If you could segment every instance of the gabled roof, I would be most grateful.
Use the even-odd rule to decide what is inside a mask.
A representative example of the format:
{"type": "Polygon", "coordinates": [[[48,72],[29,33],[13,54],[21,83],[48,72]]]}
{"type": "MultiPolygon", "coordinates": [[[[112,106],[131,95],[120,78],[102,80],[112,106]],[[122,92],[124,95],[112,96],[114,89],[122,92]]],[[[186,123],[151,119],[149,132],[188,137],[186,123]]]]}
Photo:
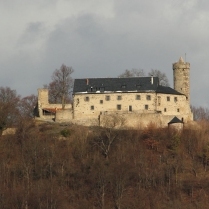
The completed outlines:
{"type": "Polygon", "coordinates": [[[168,124],[178,123],[182,123],[184,122],[175,116],[168,124]]]}
{"type": "Polygon", "coordinates": [[[159,85],[159,81],[158,77],[131,77],[129,78],[97,78],[79,79],[75,79],[73,92],[74,94],[83,93],[87,93],[118,92],[147,92],[147,91],[159,93],[174,94],[180,95],[182,94],[173,89],[172,88],[159,85]]]}

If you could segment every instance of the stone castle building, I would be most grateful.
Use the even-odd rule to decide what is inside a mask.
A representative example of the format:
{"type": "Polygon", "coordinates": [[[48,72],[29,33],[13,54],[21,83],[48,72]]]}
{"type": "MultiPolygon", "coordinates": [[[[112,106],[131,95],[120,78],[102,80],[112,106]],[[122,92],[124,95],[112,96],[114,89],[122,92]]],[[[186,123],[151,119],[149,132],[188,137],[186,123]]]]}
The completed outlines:
{"type": "Polygon", "coordinates": [[[90,125],[111,126],[142,127],[146,126],[150,123],[155,123],[157,126],[162,127],[166,126],[172,121],[180,121],[186,123],[193,120],[193,115],[190,108],[190,83],[189,79],[190,65],[181,58],[180,57],[179,61],[173,64],[173,70],[174,88],[172,88],[160,85],[158,77],[142,77],[120,78],[97,78],[75,79],[73,93],[73,104],[66,106],[65,110],[61,110],[61,105],[53,104],[48,103],[48,89],[39,89],[38,96],[38,105],[40,118],[45,119],[49,119],[53,117],[55,121],[67,121],[79,124],[90,125]]]}

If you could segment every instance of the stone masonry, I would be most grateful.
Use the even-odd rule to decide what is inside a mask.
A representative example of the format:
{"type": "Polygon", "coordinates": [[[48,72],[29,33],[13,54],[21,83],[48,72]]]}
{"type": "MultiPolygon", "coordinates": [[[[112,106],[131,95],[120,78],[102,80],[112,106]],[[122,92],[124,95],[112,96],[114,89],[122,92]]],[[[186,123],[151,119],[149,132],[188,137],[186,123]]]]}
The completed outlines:
{"type": "Polygon", "coordinates": [[[189,78],[190,64],[185,62],[181,57],[179,61],[173,64],[174,89],[167,87],[160,86],[158,78],[154,77],[117,78],[111,78],[75,79],[73,95],[73,102],[72,107],[69,103],[63,111],[61,108],[61,104],[49,104],[48,99],[48,89],[39,89],[38,98],[39,118],[46,119],[52,117],[59,122],[65,121],[89,126],[94,125],[107,126],[107,124],[114,126],[137,127],[142,127],[146,126],[150,123],[155,123],[157,126],[162,127],[167,126],[170,121],[175,117],[186,123],[193,120],[193,115],[190,108],[190,89],[189,78]]]}

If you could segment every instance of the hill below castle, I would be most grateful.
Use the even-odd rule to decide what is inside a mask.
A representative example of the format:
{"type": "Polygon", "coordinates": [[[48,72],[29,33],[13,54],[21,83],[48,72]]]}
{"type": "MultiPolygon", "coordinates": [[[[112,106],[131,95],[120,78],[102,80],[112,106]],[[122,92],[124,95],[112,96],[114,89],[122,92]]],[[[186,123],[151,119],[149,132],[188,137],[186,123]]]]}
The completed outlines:
{"type": "Polygon", "coordinates": [[[209,154],[208,129],[209,125],[205,123],[201,124],[201,129],[195,130],[189,128],[185,129],[180,133],[173,130],[163,129],[157,129],[152,125],[143,130],[115,130],[106,128],[50,123],[36,123],[27,121],[21,124],[15,135],[2,136],[0,142],[1,151],[0,176],[0,204],[2,208],[52,208],[63,209],[71,208],[78,209],[99,208],[108,209],[112,208],[123,209],[127,208],[136,209],[144,209],[179,208],[183,209],[190,208],[209,208],[209,188],[208,184],[209,174],[209,154]]]}

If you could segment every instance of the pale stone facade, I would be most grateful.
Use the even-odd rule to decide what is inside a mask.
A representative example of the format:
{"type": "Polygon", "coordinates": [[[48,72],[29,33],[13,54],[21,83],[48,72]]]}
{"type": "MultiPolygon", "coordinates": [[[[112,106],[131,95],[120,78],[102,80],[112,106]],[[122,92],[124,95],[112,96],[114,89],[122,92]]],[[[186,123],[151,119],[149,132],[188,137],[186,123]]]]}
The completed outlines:
{"type": "Polygon", "coordinates": [[[135,93],[111,93],[105,94],[107,93],[99,94],[79,94],[74,95],[73,112],[73,118],[96,117],[104,112],[115,113],[146,113],[160,113],[163,115],[175,115],[179,116],[192,114],[190,108],[187,104],[186,96],[182,95],[175,95],[158,93],[152,92],[146,93],[139,93],[133,92],[135,93]],[[109,98],[107,101],[107,97],[109,98]]]}
{"type": "Polygon", "coordinates": [[[142,126],[143,123],[145,126],[151,122],[159,125],[160,126],[166,126],[171,119],[176,116],[182,119],[183,118],[185,122],[192,120],[192,114],[189,106],[185,96],[183,95],[157,94],[155,92],[143,93],[138,93],[129,93],[87,94],[82,94],[74,95],[73,114],[73,118],[78,120],[80,119],[87,122],[93,119],[98,121],[98,123],[101,122],[101,118],[107,117],[110,115],[116,114],[122,116],[126,122],[125,123],[128,127],[135,126],[142,126]],[[108,95],[109,100],[106,99],[108,95]]]}
{"type": "Polygon", "coordinates": [[[45,118],[49,116],[44,115],[44,111],[50,111],[50,108],[55,109],[54,118],[57,121],[68,121],[79,124],[90,125],[111,126],[115,126],[138,127],[144,127],[150,123],[154,123],[160,127],[166,126],[175,116],[186,123],[189,121],[193,120],[193,115],[191,112],[189,100],[190,96],[189,83],[189,76],[190,64],[184,62],[182,58],[178,62],[173,64],[174,82],[174,89],[159,85],[159,79],[155,77],[114,78],[102,78],[80,79],[75,80],[73,95],[73,104],[66,106],[65,110],[61,110],[61,105],[53,104],[48,104],[48,91],[45,89],[39,89],[38,101],[39,113],[40,117],[45,118]]]}
{"type": "Polygon", "coordinates": [[[64,121],[70,121],[68,120],[72,119],[72,105],[70,104],[66,104],[65,107],[65,112],[64,116],[62,112],[60,115],[60,111],[62,110],[62,104],[50,104],[49,102],[48,93],[48,89],[38,89],[38,106],[37,104],[38,112],[38,118],[46,120],[53,120],[57,119],[58,122],[60,119],[64,121]]]}
{"type": "Polygon", "coordinates": [[[185,63],[182,57],[181,57],[178,62],[174,63],[173,66],[173,73],[174,85],[174,89],[183,94],[186,95],[188,102],[190,101],[190,63],[186,62],[185,63]]]}

